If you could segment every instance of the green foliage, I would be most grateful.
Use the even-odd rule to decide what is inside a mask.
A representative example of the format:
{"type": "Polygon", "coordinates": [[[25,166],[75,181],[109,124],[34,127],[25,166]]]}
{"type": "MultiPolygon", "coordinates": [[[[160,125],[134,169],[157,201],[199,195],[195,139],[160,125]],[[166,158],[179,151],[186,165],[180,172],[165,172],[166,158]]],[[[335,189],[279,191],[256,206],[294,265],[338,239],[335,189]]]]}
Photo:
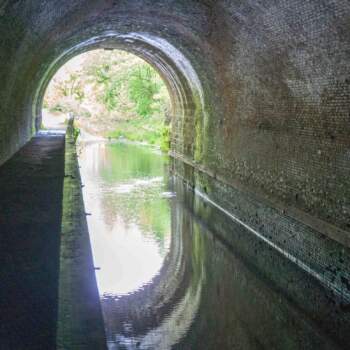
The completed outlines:
{"type": "Polygon", "coordinates": [[[63,105],[59,103],[56,104],[51,108],[50,109],[51,112],[60,112],[65,113],[66,111],[66,107],[63,105]]]}
{"type": "Polygon", "coordinates": [[[73,127],[73,134],[74,142],[76,143],[77,140],[80,134],[80,129],[78,127],[74,126],[73,127]]]}
{"type": "Polygon", "coordinates": [[[97,79],[96,78],[97,83],[102,84],[106,84],[110,79],[110,65],[106,64],[101,65],[103,66],[99,66],[95,67],[95,71],[94,74],[97,79]]]}
{"type": "Polygon", "coordinates": [[[160,87],[156,80],[156,72],[149,66],[144,65],[139,67],[131,72],[129,79],[129,94],[130,98],[135,104],[137,113],[141,116],[146,117],[150,115],[154,112],[152,105],[154,101],[154,95],[158,93],[160,89],[160,87]]]}
{"type": "Polygon", "coordinates": [[[81,87],[82,86],[77,86],[74,91],[74,98],[81,103],[84,100],[85,94],[81,87]]]}
{"type": "Polygon", "coordinates": [[[119,123],[117,129],[109,133],[107,137],[118,139],[125,139],[136,142],[141,142],[146,143],[152,145],[159,146],[162,151],[165,152],[169,151],[170,147],[170,126],[164,124],[164,121],[154,117],[146,120],[142,117],[119,123]]]}
{"type": "Polygon", "coordinates": [[[103,85],[103,92],[100,99],[108,111],[114,111],[119,105],[120,90],[127,89],[130,101],[134,103],[136,113],[140,116],[147,117],[153,114],[158,109],[153,106],[155,100],[154,96],[160,91],[160,84],[157,80],[157,73],[151,67],[146,64],[139,65],[122,72],[114,73],[109,65],[105,64],[101,66],[95,67],[94,73],[97,83],[103,85]]]}
{"type": "Polygon", "coordinates": [[[164,112],[164,106],[166,102],[160,98],[155,97],[159,92],[162,86],[162,82],[153,68],[145,63],[130,68],[117,74],[112,72],[109,66],[104,65],[95,69],[99,84],[103,84],[103,93],[100,99],[108,111],[111,112],[117,109],[122,110],[126,112],[130,111],[130,103],[123,106],[121,94],[122,90],[127,90],[127,96],[133,104],[131,108],[135,109],[136,115],[133,119],[120,121],[117,129],[107,135],[113,138],[124,138],[131,141],[144,142],[153,145],[159,145],[164,152],[169,150],[170,143],[169,138],[170,127],[164,124],[164,116],[155,114],[164,112]]]}
{"type": "Polygon", "coordinates": [[[62,96],[67,97],[74,97],[74,99],[81,103],[84,99],[85,95],[80,77],[78,74],[71,74],[68,79],[56,85],[56,89],[60,92],[62,96]]]}
{"type": "Polygon", "coordinates": [[[57,87],[56,87],[59,92],[65,97],[67,97],[69,94],[69,90],[70,90],[68,85],[66,81],[63,82],[57,85],[57,87]]]}
{"type": "Polygon", "coordinates": [[[163,152],[168,152],[170,149],[170,126],[168,125],[164,125],[162,131],[160,141],[160,147],[163,152]]]}
{"type": "Polygon", "coordinates": [[[66,113],[71,112],[79,118],[80,128],[86,127],[89,133],[116,138],[122,137],[132,141],[138,141],[156,145],[166,152],[169,148],[170,140],[169,121],[166,117],[170,102],[167,89],[157,72],[148,64],[132,55],[117,51],[109,52],[102,51],[97,53],[91,52],[92,56],[83,64],[79,66],[79,71],[67,74],[62,75],[62,80],[54,84],[54,89],[50,103],[45,102],[45,106],[49,107],[50,111],[66,113]],[[107,133],[108,127],[114,131],[107,133]],[[72,98],[80,104],[73,103],[72,98]],[[90,102],[82,104],[83,100],[90,102]]]}
{"type": "Polygon", "coordinates": [[[119,93],[121,85],[121,81],[117,80],[108,80],[105,84],[105,86],[104,93],[102,97],[102,101],[109,112],[115,110],[118,105],[118,101],[119,93]]]}
{"type": "Polygon", "coordinates": [[[80,115],[81,117],[87,119],[87,118],[91,118],[91,113],[88,111],[82,111],[80,115]]]}

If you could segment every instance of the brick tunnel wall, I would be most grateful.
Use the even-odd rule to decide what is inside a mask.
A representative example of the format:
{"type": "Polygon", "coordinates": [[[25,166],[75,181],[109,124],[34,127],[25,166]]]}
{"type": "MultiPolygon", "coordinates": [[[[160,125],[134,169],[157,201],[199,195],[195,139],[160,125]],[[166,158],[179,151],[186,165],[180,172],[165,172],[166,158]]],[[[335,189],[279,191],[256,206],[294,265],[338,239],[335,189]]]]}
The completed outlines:
{"type": "MultiPolygon", "coordinates": [[[[38,84],[52,62],[68,48],[105,31],[115,31],[119,33],[149,33],[166,40],[177,48],[191,63],[199,78],[203,96],[194,95],[193,106],[189,105],[187,113],[174,115],[173,148],[176,157],[235,188],[258,196],[281,208],[295,208],[307,221],[320,220],[345,231],[350,229],[350,32],[350,3],[346,0],[300,0],[248,1],[226,0],[213,1],[169,0],[95,1],[81,0],[43,1],[2,0],[0,4],[0,164],[28,140],[34,131],[35,121],[33,105],[38,84]],[[198,109],[199,98],[203,99],[203,109],[198,109]]],[[[210,193],[212,185],[186,168],[182,173],[189,181],[210,193]]]]}

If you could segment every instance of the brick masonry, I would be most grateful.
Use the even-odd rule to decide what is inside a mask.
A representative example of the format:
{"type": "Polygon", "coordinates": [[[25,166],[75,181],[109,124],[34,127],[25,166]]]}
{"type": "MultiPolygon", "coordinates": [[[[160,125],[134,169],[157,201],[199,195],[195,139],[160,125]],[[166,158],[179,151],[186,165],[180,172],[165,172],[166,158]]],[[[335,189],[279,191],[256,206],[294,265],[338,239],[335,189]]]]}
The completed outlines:
{"type": "MultiPolygon", "coordinates": [[[[291,217],[303,225],[344,245],[348,245],[350,225],[350,140],[349,136],[350,64],[350,6],[348,0],[285,0],[267,1],[203,0],[199,1],[177,0],[122,0],[26,1],[1,1],[0,10],[0,82],[0,162],[4,161],[28,140],[40,120],[40,98],[46,83],[57,68],[72,55],[96,44],[96,38],[113,33],[123,36],[133,34],[133,38],[118,44],[121,48],[136,52],[154,63],[168,82],[175,103],[173,123],[173,152],[188,160],[197,169],[204,169],[213,179],[193,175],[195,171],[188,169],[182,174],[180,164],[178,171],[188,181],[199,188],[207,187],[207,195],[213,199],[225,194],[222,205],[227,209],[239,206],[244,220],[252,221],[249,215],[255,216],[254,226],[261,227],[272,217],[260,211],[258,216],[242,203],[234,203],[237,189],[248,197],[257,195],[273,208],[288,212],[291,217]],[[142,34],[145,45],[134,39],[136,34],[142,34]]],[[[280,243],[287,234],[292,251],[302,241],[289,235],[285,228],[279,227],[273,234],[280,243]]]]}

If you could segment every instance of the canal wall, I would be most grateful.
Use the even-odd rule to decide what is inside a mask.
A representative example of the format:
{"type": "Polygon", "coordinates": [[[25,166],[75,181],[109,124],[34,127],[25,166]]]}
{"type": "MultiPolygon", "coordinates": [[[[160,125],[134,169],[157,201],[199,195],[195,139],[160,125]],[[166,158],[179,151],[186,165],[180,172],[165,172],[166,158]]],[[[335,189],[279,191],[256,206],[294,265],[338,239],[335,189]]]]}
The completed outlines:
{"type": "Polygon", "coordinates": [[[61,234],[58,306],[58,316],[56,346],[58,350],[75,349],[95,349],[106,349],[106,341],[99,297],[87,224],[82,192],[82,185],[79,170],[73,122],[71,119],[66,132],[65,151],[65,171],[63,189],[63,208],[61,234]]]}
{"type": "MultiPolygon", "coordinates": [[[[350,325],[349,308],[349,294],[346,288],[337,291],[331,286],[309,277],[312,271],[303,271],[297,261],[270,244],[253,232],[250,227],[239,222],[199,194],[195,195],[189,186],[184,185],[181,179],[175,178],[178,207],[182,213],[182,222],[178,217],[174,219],[178,226],[178,232],[190,233],[191,239],[199,244],[202,249],[193,249],[191,255],[196,257],[200,255],[206,267],[205,293],[202,297],[200,313],[205,322],[195,323],[183,344],[193,341],[205,330],[208,324],[216,325],[215,318],[221,317],[223,321],[220,330],[225,329],[224,324],[234,333],[241,334],[239,338],[243,343],[246,333],[250,339],[260,339],[259,348],[296,348],[311,349],[318,348],[331,349],[346,348],[350,338],[347,331],[350,325]],[[258,333],[263,329],[264,335],[258,333]]],[[[341,247],[332,245],[326,241],[323,247],[316,246],[309,250],[324,251],[320,256],[309,256],[309,264],[317,265],[317,260],[325,262],[341,252],[341,247]]],[[[217,339],[206,334],[207,349],[224,347],[229,338],[217,339]]],[[[348,274],[348,260],[345,266],[339,267],[336,262],[328,261],[329,265],[321,267],[326,271],[330,269],[339,270],[340,274],[348,274]]],[[[231,347],[236,346],[237,337],[233,337],[231,347]]],[[[348,254],[345,259],[350,259],[348,254]]],[[[214,330],[212,334],[217,334],[214,330]]]]}
{"type": "MultiPolygon", "coordinates": [[[[232,225],[242,225],[246,235],[252,235],[259,239],[261,243],[266,244],[293,262],[306,272],[311,275],[322,285],[337,295],[343,306],[350,304],[350,249],[343,244],[348,242],[346,236],[341,236],[342,232],[335,238],[344,237],[344,241],[338,242],[330,236],[321,232],[328,227],[325,225],[319,229],[297,219],[286,210],[263,200],[255,195],[233,187],[229,185],[225,181],[203,171],[195,165],[186,163],[182,160],[174,158],[172,166],[174,174],[187,184],[189,190],[195,193],[197,200],[194,205],[194,209],[199,204],[199,215],[211,227],[215,226],[220,235],[221,221],[217,221],[212,215],[212,207],[222,213],[232,225]],[[208,203],[206,207],[202,207],[201,201],[208,203]]],[[[266,259],[266,255],[260,254],[259,248],[254,259],[266,259]]],[[[237,237],[233,229],[231,238],[233,242],[237,237]]],[[[225,240],[229,239],[226,232],[225,240]]]]}
{"type": "MultiPolygon", "coordinates": [[[[323,253],[318,250],[332,241],[339,243],[339,249],[349,247],[350,213],[350,133],[349,112],[350,85],[348,76],[350,68],[349,37],[350,8],[347,0],[300,0],[264,2],[256,0],[246,2],[201,0],[150,1],[146,0],[119,1],[65,0],[59,2],[45,1],[1,1],[0,6],[0,58],[0,75],[2,86],[0,93],[0,163],[4,162],[29,139],[40,124],[42,101],[46,86],[57,70],[69,59],[82,52],[95,48],[120,48],[136,54],[155,66],[167,84],[173,103],[172,155],[175,159],[175,171],[200,192],[232,215],[239,217],[257,232],[284,251],[323,259],[323,253]],[[262,202],[257,207],[252,201],[262,202]]],[[[348,276],[336,276],[344,287],[350,286],[348,276]]],[[[343,257],[336,257],[337,265],[342,266],[343,257]]]]}

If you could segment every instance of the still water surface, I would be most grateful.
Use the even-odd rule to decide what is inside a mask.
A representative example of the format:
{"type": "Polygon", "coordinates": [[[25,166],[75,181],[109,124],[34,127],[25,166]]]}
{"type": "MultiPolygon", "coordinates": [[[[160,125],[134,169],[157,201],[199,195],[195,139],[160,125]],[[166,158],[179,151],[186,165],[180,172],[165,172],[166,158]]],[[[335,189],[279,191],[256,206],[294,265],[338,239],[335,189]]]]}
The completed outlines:
{"type": "Polygon", "coordinates": [[[84,196],[85,205],[88,211],[93,214],[88,219],[89,230],[95,264],[99,269],[97,273],[98,288],[101,296],[119,296],[132,293],[151,281],[161,268],[165,256],[169,250],[170,238],[170,208],[163,180],[165,158],[151,149],[123,143],[110,144],[100,143],[92,143],[84,147],[80,162],[83,181],[85,185],[84,196]]]}
{"type": "Polygon", "coordinates": [[[348,317],[338,324],[339,318],[322,287],[280,255],[196,196],[180,181],[168,174],[168,159],[150,148],[121,143],[100,143],[85,143],[80,157],[81,173],[83,181],[85,206],[89,213],[88,222],[95,266],[99,268],[96,273],[109,349],[205,349],[341,349],[346,342],[342,329],[349,323],[348,317]]]}

